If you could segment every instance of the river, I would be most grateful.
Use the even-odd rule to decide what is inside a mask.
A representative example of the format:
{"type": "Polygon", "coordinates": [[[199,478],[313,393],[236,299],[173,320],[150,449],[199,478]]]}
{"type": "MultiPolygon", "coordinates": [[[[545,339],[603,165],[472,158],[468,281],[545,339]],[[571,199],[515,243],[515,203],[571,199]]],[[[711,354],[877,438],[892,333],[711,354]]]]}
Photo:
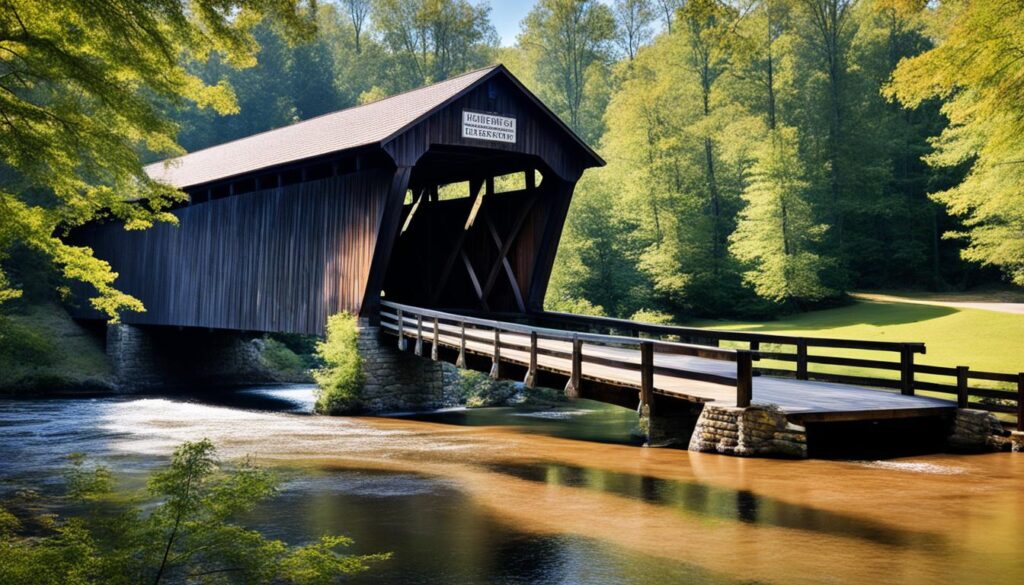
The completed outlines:
{"type": "Polygon", "coordinates": [[[182,441],[210,437],[225,459],[248,456],[281,470],[282,492],[241,521],[293,544],[340,532],[354,538],[356,553],[392,551],[394,556],[354,582],[430,584],[471,583],[866,583],[1024,583],[1024,454],[936,455],[881,461],[790,461],[750,459],[637,447],[631,435],[636,413],[586,401],[550,408],[495,408],[390,418],[311,416],[312,387],[292,386],[245,390],[213,398],[153,396],[1,401],[0,408],[0,495],[24,485],[54,490],[67,452],[86,452],[111,467],[126,485],[136,485],[182,441]]]}

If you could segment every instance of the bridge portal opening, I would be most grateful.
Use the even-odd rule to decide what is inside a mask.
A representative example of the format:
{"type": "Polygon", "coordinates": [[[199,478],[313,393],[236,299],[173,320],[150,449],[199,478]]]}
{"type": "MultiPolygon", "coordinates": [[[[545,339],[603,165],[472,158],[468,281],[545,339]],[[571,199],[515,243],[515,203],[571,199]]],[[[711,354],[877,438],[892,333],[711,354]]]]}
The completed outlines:
{"type": "Polygon", "coordinates": [[[537,157],[504,151],[475,148],[432,148],[417,162],[411,174],[407,196],[382,291],[383,299],[424,307],[494,313],[523,313],[540,303],[553,256],[543,248],[555,229],[561,230],[561,215],[555,210],[566,198],[566,185],[537,157]]]}

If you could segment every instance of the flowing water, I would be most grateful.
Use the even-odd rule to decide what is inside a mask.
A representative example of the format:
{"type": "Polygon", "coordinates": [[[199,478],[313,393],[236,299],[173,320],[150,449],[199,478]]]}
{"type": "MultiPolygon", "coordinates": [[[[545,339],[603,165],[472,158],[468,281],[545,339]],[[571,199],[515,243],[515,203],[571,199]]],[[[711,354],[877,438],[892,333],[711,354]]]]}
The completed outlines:
{"type": "Polygon", "coordinates": [[[280,469],[283,491],[241,521],[292,543],[307,542],[329,532],[353,536],[357,553],[393,551],[394,557],[357,581],[369,583],[930,583],[1024,583],[1024,454],[926,456],[882,461],[787,461],[748,459],[637,447],[632,436],[636,413],[585,401],[548,409],[484,409],[395,418],[329,418],[310,415],[312,388],[296,386],[256,389],[211,397],[130,397],[0,401],[0,495],[25,485],[56,490],[67,452],[86,452],[114,469],[126,485],[136,485],[182,441],[210,437],[226,459],[248,455],[280,469]]]}

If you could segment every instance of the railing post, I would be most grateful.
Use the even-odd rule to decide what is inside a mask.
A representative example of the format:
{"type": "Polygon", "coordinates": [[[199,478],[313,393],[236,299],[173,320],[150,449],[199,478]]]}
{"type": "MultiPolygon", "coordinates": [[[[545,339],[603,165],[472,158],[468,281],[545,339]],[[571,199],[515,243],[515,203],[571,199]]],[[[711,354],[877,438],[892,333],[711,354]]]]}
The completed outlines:
{"type": "Polygon", "coordinates": [[[431,359],[435,361],[439,360],[439,327],[438,318],[435,316],[433,319],[433,339],[431,351],[431,359]]]}
{"type": "Polygon", "coordinates": [[[580,388],[582,364],[582,343],[577,334],[574,334],[572,340],[571,373],[565,389],[565,394],[569,399],[574,399],[580,397],[580,388]]]}
{"type": "Polygon", "coordinates": [[[1024,372],[1018,373],[1017,388],[1017,430],[1024,432],[1024,372]]]}
{"type": "Polygon", "coordinates": [[[914,396],[914,360],[913,353],[909,344],[903,344],[901,347],[901,394],[908,396],[914,396]]]}
{"type": "Polygon", "coordinates": [[[653,415],[654,365],[654,344],[650,341],[644,341],[640,343],[641,365],[641,378],[640,391],[641,413],[643,406],[647,406],[647,412],[648,416],[653,415]]]}
{"type": "Polygon", "coordinates": [[[808,348],[807,339],[802,338],[797,341],[797,368],[796,377],[800,380],[808,380],[808,348]]]}
{"type": "Polygon", "coordinates": [[[492,366],[490,372],[490,377],[496,380],[500,379],[500,362],[501,358],[500,353],[500,330],[497,328],[494,329],[494,341],[492,362],[492,366]]]}
{"type": "Polygon", "coordinates": [[[969,403],[968,388],[968,366],[956,366],[957,388],[957,402],[958,408],[968,408],[969,403]]]}
{"type": "Polygon", "coordinates": [[[737,407],[750,407],[752,400],[752,357],[750,351],[737,350],[737,407]]]}
{"type": "Polygon", "coordinates": [[[460,322],[461,329],[459,353],[456,362],[456,366],[460,368],[466,368],[466,354],[465,350],[466,346],[465,325],[465,321],[460,322]]]}
{"type": "Polygon", "coordinates": [[[419,356],[423,356],[423,342],[422,319],[422,315],[417,315],[417,335],[414,350],[415,355],[419,356]]]}
{"type": "Polygon", "coordinates": [[[760,341],[755,340],[751,340],[749,344],[749,348],[752,354],[752,361],[759,361],[760,359],[759,355],[760,345],[760,341]]]}
{"type": "Polygon", "coordinates": [[[403,313],[401,309],[397,309],[398,338],[398,347],[399,351],[405,351],[407,347],[406,340],[404,336],[404,322],[403,313]]]}
{"type": "Polygon", "coordinates": [[[536,331],[530,331],[530,347],[529,366],[524,381],[524,386],[531,389],[535,387],[537,368],[537,347],[538,337],[536,331]]]}

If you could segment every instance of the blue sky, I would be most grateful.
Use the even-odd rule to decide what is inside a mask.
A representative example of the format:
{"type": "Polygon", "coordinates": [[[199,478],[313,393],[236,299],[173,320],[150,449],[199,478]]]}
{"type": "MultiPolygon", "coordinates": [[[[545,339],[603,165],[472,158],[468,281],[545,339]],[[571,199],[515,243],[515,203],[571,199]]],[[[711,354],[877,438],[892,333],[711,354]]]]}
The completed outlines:
{"type": "Polygon", "coordinates": [[[491,0],[489,3],[491,7],[491,20],[501,38],[501,46],[510,46],[515,43],[515,38],[519,31],[519,23],[526,15],[534,4],[536,0],[491,0]]]}
{"type": "MultiPolygon", "coordinates": [[[[475,0],[477,4],[488,2],[491,7],[491,20],[501,38],[502,47],[514,45],[516,37],[520,30],[519,23],[527,14],[537,0],[475,0]]],[[[600,0],[606,4],[611,4],[611,0],[600,0]]]]}

